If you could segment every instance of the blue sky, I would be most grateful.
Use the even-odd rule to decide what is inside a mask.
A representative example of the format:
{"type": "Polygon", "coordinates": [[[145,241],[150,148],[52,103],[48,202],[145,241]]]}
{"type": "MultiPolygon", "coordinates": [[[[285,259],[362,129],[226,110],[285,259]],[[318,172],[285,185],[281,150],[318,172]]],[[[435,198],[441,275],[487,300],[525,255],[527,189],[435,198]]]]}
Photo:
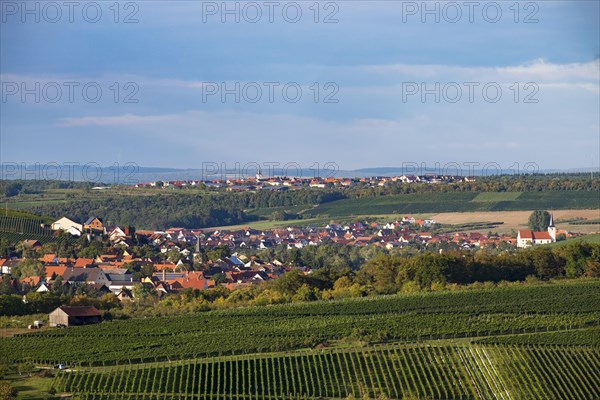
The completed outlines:
{"type": "Polygon", "coordinates": [[[0,31],[0,78],[2,85],[0,117],[0,156],[2,162],[126,164],[180,168],[200,168],[203,162],[233,163],[269,162],[308,164],[334,162],[342,169],[401,165],[405,163],[496,163],[503,168],[530,163],[546,168],[598,167],[600,148],[599,1],[475,2],[420,2],[392,1],[280,2],[226,2],[233,14],[224,13],[223,2],[177,1],[145,1],[76,3],[71,13],[62,3],[28,1],[26,11],[22,2],[1,1],[0,31]]]}

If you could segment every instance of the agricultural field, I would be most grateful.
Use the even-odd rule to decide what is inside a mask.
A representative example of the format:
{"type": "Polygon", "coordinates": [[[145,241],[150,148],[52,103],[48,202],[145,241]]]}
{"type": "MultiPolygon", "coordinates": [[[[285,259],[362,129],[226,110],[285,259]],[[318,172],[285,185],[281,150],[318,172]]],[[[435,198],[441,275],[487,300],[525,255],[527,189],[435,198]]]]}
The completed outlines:
{"type": "MultiPolygon", "coordinates": [[[[532,210],[527,211],[483,211],[461,212],[423,213],[408,213],[370,214],[366,215],[358,214],[336,218],[332,218],[328,216],[285,221],[269,221],[265,220],[236,225],[215,227],[210,229],[227,229],[231,230],[249,227],[257,229],[269,229],[285,227],[292,225],[297,226],[304,226],[309,225],[324,226],[330,222],[348,223],[358,220],[365,220],[385,223],[391,221],[402,219],[405,215],[409,214],[418,219],[430,218],[441,224],[447,225],[449,231],[468,230],[483,232],[491,231],[510,234],[521,229],[528,229],[528,219],[531,214],[532,210]],[[467,224],[474,224],[473,229],[458,229],[467,224]]],[[[567,209],[553,211],[558,229],[563,229],[573,232],[580,232],[586,234],[600,232],[600,223],[597,219],[600,214],[600,209],[567,209]]],[[[261,215],[268,215],[265,209],[260,209],[261,215]]]]}
{"type": "Polygon", "coordinates": [[[47,243],[53,239],[52,233],[50,229],[47,225],[47,219],[28,215],[24,213],[17,212],[11,216],[0,216],[0,237],[8,240],[8,242],[15,243],[28,239],[37,240],[41,243],[47,243]]]}
{"type": "MultiPolygon", "coordinates": [[[[432,214],[430,217],[439,223],[456,225],[457,224],[489,222],[503,222],[494,231],[505,233],[509,233],[514,230],[527,229],[528,219],[532,211],[477,211],[475,212],[462,212],[442,213],[432,214]]],[[[594,224],[577,224],[577,220],[596,220],[600,215],[600,208],[594,209],[579,209],[553,210],[555,223],[558,229],[565,229],[569,231],[587,233],[600,232],[600,223],[594,224]]]]}
{"type": "Polygon", "coordinates": [[[118,367],[97,371],[65,372],[58,375],[53,384],[59,392],[76,393],[83,399],[112,399],[116,396],[125,399],[151,398],[172,399],[213,399],[217,398],[262,399],[338,399],[349,398],[400,399],[593,399],[600,394],[597,372],[600,367],[597,350],[588,347],[467,345],[443,345],[434,343],[405,346],[376,346],[368,349],[324,350],[288,355],[277,354],[258,356],[243,356],[160,364],[152,366],[118,367]]]}
{"type": "Polygon", "coordinates": [[[590,399],[600,396],[600,344],[597,336],[600,317],[600,280],[562,281],[533,285],[516,284],[500,287],[293,304],[214,311],[183,316],[149,318],[107,322],[97,325],[44,330],[0,339],[0,353],[8,363],[28,362],[40,366],[63,363],[69,368],[56,372],[52,387],[58,393],[72,393],[75,399],[342,399],[350,398],[389,399],[590,399]]]}
{"type": "MultiPolygon", "coordinates": [[[[565,209],[589,209],[598,210],[599,206],[598,193],[593,191],[547,191],[545,192],[506,192],[500,193],[478,192],[430,193],[420,193],[349,199],[338,200],[322,204],[305,213],[307,215],[327,215],[332,218],[336,218],[353,215],[433,213],[454,212],[517,211],[521,210],[552,209],[556,210],[565,209]]],[[[597,213],[594,218],[599,218],[597,213]]]]}

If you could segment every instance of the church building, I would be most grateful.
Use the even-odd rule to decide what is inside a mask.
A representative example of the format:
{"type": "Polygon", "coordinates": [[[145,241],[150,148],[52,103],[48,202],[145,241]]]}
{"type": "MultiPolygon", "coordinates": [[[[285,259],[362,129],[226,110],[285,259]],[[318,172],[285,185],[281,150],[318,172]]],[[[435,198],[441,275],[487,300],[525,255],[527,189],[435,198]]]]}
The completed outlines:
{"type": "Polygon", "coordinates": [[[553,214],[550,215],[550,222],[547,231],[543,231],[537,232],[530,230],[519,230],[517,237],[517,248],[524,248],[536,245],[552,243],[556,242],[556,228],[553,221],[553,214]]]}

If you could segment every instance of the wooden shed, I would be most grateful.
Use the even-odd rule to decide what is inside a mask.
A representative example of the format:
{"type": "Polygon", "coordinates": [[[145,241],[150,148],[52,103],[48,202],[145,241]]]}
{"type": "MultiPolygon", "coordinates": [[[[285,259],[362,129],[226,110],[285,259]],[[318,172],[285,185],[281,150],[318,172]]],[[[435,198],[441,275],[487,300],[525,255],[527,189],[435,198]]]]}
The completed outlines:
{"type": "Polygon", "coordinates": [[[49,324],[52,328],[58,325],[69,326],[91,324],[97,323],[101,321],[102,314],[99,310],[92,306],[80,306],[76,307],[60,306],[49,314],[49,324]]]}

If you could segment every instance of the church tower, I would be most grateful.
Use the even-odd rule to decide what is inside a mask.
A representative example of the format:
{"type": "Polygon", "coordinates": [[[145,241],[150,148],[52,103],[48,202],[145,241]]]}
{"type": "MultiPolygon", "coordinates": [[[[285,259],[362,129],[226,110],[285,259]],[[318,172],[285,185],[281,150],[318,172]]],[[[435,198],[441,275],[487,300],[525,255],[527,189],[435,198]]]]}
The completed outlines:
{"type": "Polygon", "coordinates": [[[553,213],[550,214],[550,219],[548,228],[548,232],[552,239],[552,242],[556,242],[556,227],[554,226],[553,213]]]}

